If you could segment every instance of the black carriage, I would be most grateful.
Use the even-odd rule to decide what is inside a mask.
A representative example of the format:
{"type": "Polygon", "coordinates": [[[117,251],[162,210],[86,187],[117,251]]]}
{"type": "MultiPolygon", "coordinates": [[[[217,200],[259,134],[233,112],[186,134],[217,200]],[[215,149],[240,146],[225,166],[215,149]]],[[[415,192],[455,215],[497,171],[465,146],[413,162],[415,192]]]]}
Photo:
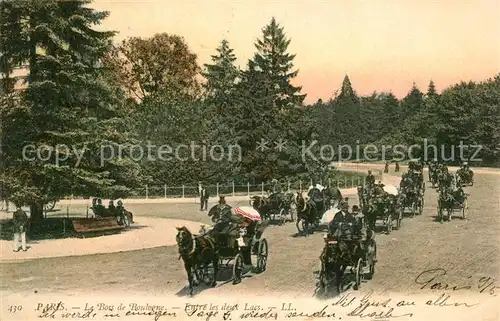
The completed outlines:
{"type": "Polygon", "coordinates": [[[468,211],[468,201],[467,194],[463,193],[460,189],[451,193],[440,192],[439,195],[437,209],[438,220],[441,222],[445,221],[451,221],[452,216],[457,212],[461,213],[462,219],[466,219],[468,211]]]}
{"type": "Polygon", "coordinates": [[[416,215],[421,215],[423,211],[424,201],[424,197],[417,191],[413,190],[401,190],[399,197],[400,203],[399,205],[402,216],[407,213],[411,213],[412,217],[416,215]]]}
{"type": "MultiPolygon", "coordinates": [[[[252,262],[253,271],[257,273],[261,273],[265,271],[267,266],[268,250],[268,242],[262,235],[268,224],[268,220],[263,222],[255,222],[246,226],[242,225],[232,228],[230,233],[217,236],[219,240],[216,245],[217,252],[219,259],[219,266],[225,265],[227,268],[232,262],[232,276],[234,284],[239,283],[242,277],[245,262],[252,262]],[[253,260],[252,256],[256,257],[253,260]]],[[[215,277],[214,272],[214,267],[210,264],[196,267],[196,273],[199,278],[203,280],[208,285],[214,281],[211,277],[215,277]]],[[[200,235],[206,235],[210,233],[211,228],[204,226],[200,231],[200,235]]]]}
{"type": "Polygon", "coordinates": [[[325,244],[320,259],[319,288],[328,293],[334,284],[338,292],[340,293],[345,274],[344,273],[347,268],[350,268],[351,273],[354,277],[354,290],[359,289],[362,279],[371,279],[375,273],[376,253],[377,245],[370,232],[364,240],[358,239],[343,241],[336,236],[332,237],[327,234],[324,235],[325,244]],[[351,242],[351,248],[347,245],[351,242]]]}
{"type": "Polygon", "coordinates": [[[367,219],[366,220],[368,228],[375,230],[375,228],[377,221],[381,221],[388,235],[392,232],[394,225],[395,220],[396,229],[400,228],[402,224],[402,210],[398,210],[396,203],[395,196],[387,193],[385,193],[382,197],[378,197],[373,200],[362,210],[367,219]]]}

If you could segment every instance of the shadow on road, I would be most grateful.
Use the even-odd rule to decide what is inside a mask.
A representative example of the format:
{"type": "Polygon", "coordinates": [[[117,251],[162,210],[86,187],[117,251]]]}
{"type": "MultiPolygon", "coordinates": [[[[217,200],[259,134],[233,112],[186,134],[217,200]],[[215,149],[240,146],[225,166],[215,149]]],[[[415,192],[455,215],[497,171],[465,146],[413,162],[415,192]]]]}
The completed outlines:
{"type": "MultiPolygon", "coordinates": [[[[216,277],[217,285],[214,287],[217,288],[224,286],[237,286],[239,284],[233,284],[233,277],[232,273],[233,265],[231,264],[221,264],[218,273],[216,277]]],[[[194,287],[192,297],[196,296],[206,290],[210,289],[211,287],[200,281],[200,284],[194,287]]],[[[249,266],[244,268],[242,277],[240,282],[245,282],[245,279],[251,278],[255,275],[252,271],[252,267],[249,266]]],[[[181,297],[189,297],[189,288],[188,281],[186,275],[186,284],[181,290],[176,293],[176,296],[181,297]]]]}

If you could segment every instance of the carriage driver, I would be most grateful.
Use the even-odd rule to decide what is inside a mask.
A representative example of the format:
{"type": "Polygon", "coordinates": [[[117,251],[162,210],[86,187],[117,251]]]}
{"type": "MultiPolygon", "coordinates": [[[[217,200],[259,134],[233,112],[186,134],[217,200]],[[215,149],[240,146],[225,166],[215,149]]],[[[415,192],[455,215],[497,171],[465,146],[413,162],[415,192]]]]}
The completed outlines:
{"type": "Polygon", "coordinates": [[[344,225],[351,227],[356,225],[356,221],[353,215],[348,211],[349,207],[348,202],[342,201],[340,205],[341,211],[336,214],[333,219],[329,224],[328,229],[330,237],[334,236],[336,233],[338,228],[340,228],[340,237],[345,232],[343,228],[341,228],[344,225]]]}
{"type": "Polygon", "coordinates": [[[374,175],[373,175],[371,170],[368,170],[368,174],[365,181],[367,185],[373,185],[375,183],[375,179],[374,175]]]}
{"type": "Polygon", "coordinates": [[[337,213],[329,225],[329,236],[330,238],[335,235],[338,235],[340,240],[344,241],[346,246],[347,246],[347,250],[350,255],[354,254],[356,248],[356,242],[353,242],[354,240],[359,239],[359,227],[354,216],[348,212],[349,207],[346,202],[342,202],[341,211],[337,213]]]}

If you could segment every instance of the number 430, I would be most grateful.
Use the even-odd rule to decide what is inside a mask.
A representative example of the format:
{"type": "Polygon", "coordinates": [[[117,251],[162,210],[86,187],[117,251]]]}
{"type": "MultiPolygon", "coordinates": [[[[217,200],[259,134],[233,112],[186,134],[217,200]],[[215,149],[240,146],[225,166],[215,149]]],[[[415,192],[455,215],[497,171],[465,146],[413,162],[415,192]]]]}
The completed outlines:
{"type": "Polygon", "coordinates": [[[10,305],[7,310],[11,313],[15,313],[22,310],[22,306],[20,305],[10,305]]]}

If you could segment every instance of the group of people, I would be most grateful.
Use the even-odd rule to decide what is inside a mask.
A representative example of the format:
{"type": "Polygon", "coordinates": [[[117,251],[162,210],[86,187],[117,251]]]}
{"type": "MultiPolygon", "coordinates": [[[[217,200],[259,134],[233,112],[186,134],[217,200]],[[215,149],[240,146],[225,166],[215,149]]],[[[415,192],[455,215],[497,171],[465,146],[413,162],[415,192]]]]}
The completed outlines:
{"type": "MultiPolygon", "coordinates": [[[[384,173],[388,173],[389,171],[389,162],[386,162],[384,169],[384,173]]],[[[398,162],[396,162],[395,165],[395,172],[399,172],[400,170],[400,166],[398,162]]]]}
{"type": "Polygon", "coordinates": [[[116,207],[113,200],[109,200],[108,207],[107,209],[102,203],[102,199],[98,198],[93,198],[92,203],[92,209],[95,215],[99,217],[108,217],[112,216],[120,218],[124,223],[127,219],[131,221],[127,223],[133,223],[133,217],[127,218],[126,211],[122,202],[124,201],[118,200],[116,207]]]}

